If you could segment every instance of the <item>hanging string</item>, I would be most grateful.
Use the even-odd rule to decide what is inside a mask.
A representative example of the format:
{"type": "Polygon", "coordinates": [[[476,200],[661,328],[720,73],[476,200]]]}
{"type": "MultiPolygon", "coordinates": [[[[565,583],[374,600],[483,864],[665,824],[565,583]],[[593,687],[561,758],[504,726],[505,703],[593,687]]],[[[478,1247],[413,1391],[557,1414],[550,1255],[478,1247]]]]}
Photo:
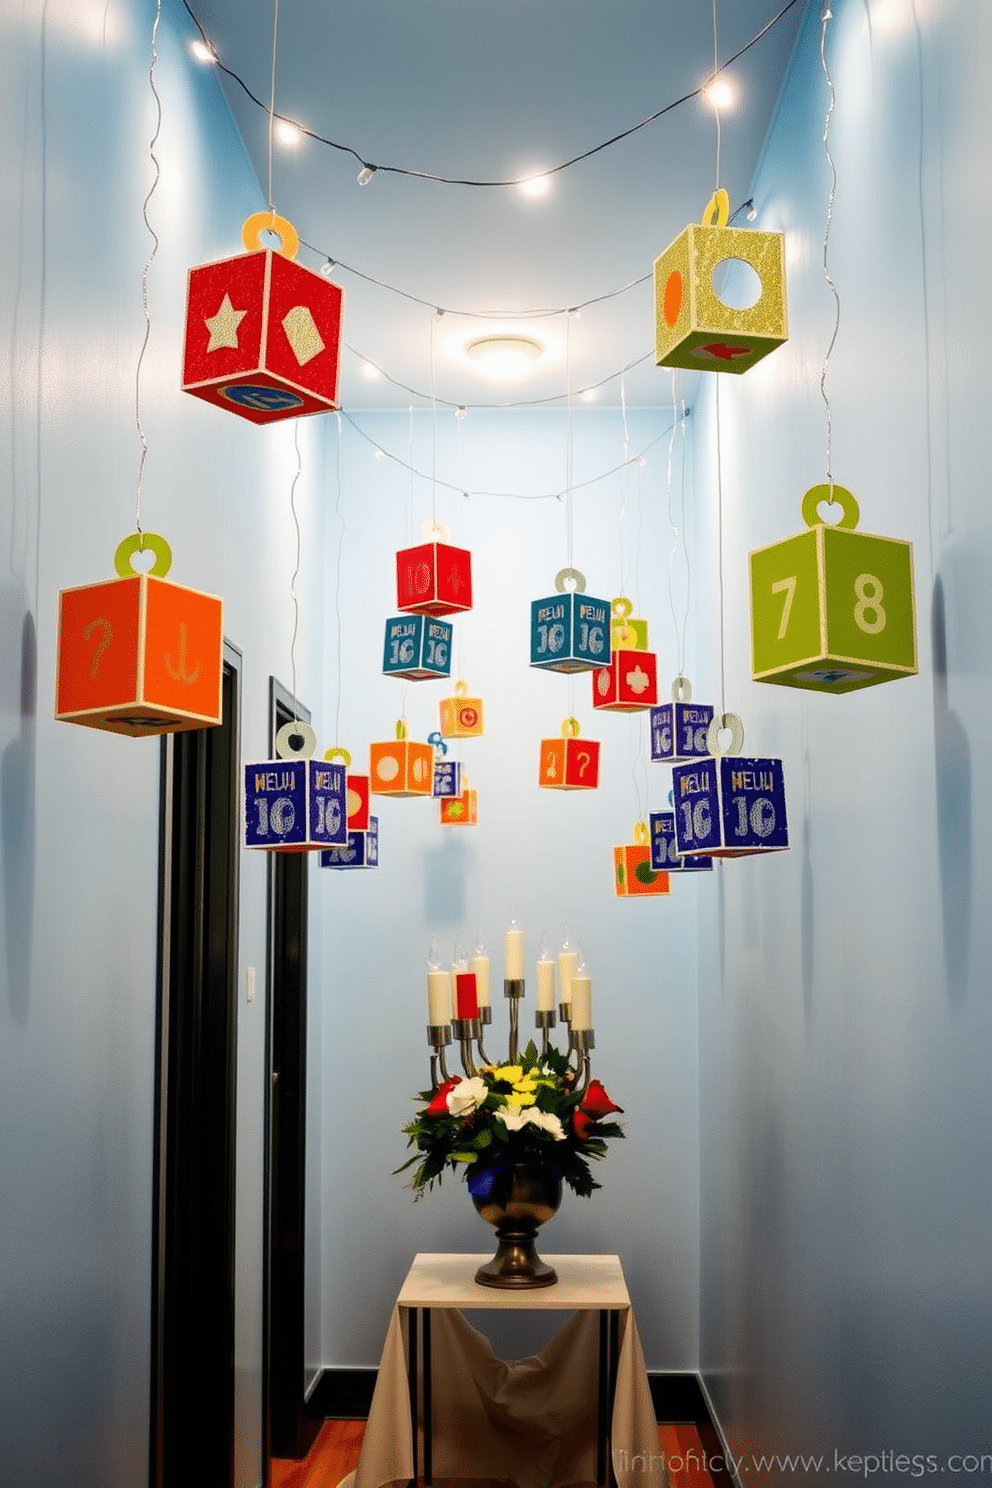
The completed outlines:
{"type": "MultiPolygon", "coordinates": [[[[412,462],[413,408],[410,412],[410,430],[411,458],[409,463],[381,445],[364,430],[352,415],[341,409],[342,416],[359,437],[369,445],[378,457],[389,460],[419,480],[427,482],[431,479],[430,475],[415,467],[412,462]]],[[[527,501],[555,500],[565,504],[568,490],[527,494],[517,492],[502,492],[479,489],[468,492],[462,484],[456,484],[438,477],[437,485],[460,496],[527,501]]],[[[615,466],[583,481],[573,482],[572,490],[585,489],[614,478],[622,467],[615,466]]],[[[669,435],[671,428],[663,430],[645,445],[640,455],[635,457],[635,461],[642,458],[658,443],[669,435]]]]}
{"type": "MultiPolygon", "coordinates": [[[[681,405],[681,415],[673,423],[668,447],[667,474],[668,517],[672,535],[672,545],[669,558],[669,604],[675,628],[677,648],[677,676],[685,675],[685,639],[690,605],[691,577],[688,549],[684,541],[685,473],[685,432],[686,412],[684,400],[681,405]],[[673,507],[673,456],[676,434],[680,429],[682,438],[679,519],[676,523],[673,507]],[[674,595],[674,565],[681,546],[685,569],[685,592],[683,613],[680,619],[676,609],[674,595]]],[[[673,407],[676,399],[676,373],[673,368],[671,376],[673,407]]]]}
{"type": "MultiPolygon", "coordinates": [[[[720,107],[714,102],[712,106],[715,118],[716,132],[715,187],[715,191],[720,190],[721,128],[720,107]]],[[[719,63],[717,10],[717,0],[712,0],[713,44],[714,44],[713,81],[717,78],[720,70],[719,63]]]]}
{"type": "Polygon", "coordinates": [[[268,111],[267,164],[267,202],[274,219],[276,214],[273,199],[273,142],[275,118],[276,71],[279,16],[279,0],[274,0],[270,87],[270,99],[268,111]]]}
{"type": "MultiPolygon", "coordinates": [[[[393,174],[438,184],[476,188],[501,189],[520,186],[528,177],[497,179],[471,179],[454,177],[395,165],[371,164],[364,155],[351,146],[329,139],[304,125],[277,114],[279,120],[293,125],[302,135],[341,153],[349,155],[365,170],[371,170],[377,175],[393,174]]],[[[587,160],[631,137],[702,94],[705,87],[705,83],[660,108],[645,118],[596,145],[542,172],[546,176],[553,176],[587,160]]],[[[266,107],[239,75],[220,61],[219,55],[187,0],[183,0],[184,6],[211,52],[219,69],[241,88],[250,101],[260,108],[266,107]]],[[[781,9],[747,42],[724,63],[730,66],[760,42],[799,1],[787,0],[781,9]]]]}
{"type": "Polygon", "coordinates": [[[573,408],[572,385],[571,334],[572,311],[567,311],[565,326],[566,402],[566,471],[565,490],[567,567],[573,568],[573,408]]]}
{"type": "Polygon", "coordinates": [[[336,414],[337,426],[337,437],[335,453],[336,483],[335,515],[339,524],[339,532],[335,572],[334,608],[336,627],[336,650],[337,678],[333,741],[336,746],[341,740],[340,726],[342,658],[341,582],[345,527],[344,520],[341,514],[342,484],[341,473],[342,422],[339,410],[336,414]]]}
{"type": "Polygon", "coordinates": [[[292,574],[290,587],[293,604],[294,616],[290,650],[294,722],[298,722],[296,647],[299,627],[299,603],[296,585],[301,565],[301,529],[296,506],[296,488],[302,472],[302,458],[299,441],[299,420],[294,420],[294,444],[297,460],[297,467],[292,481],[290,495],[290,504],[295,530],[296,547],[295,566],[292,574]]]}
{"type": "Polygon", "coordinates": [[[625,553],[624,538],[628,531],[624,525],[627,512],[627,487],[625,478],[629,457],[629,431],[627,415],[625,378],[622,374],[620,381],[620,399],[622,430],[622,461],[620,475],[621,504],[618,519],[618,552],[620,580],[619,594],[626,595],[628,582],[630,557],[628,540],[625,553]]]}
{"type": "Polygon", "coordinates": [[[436,523],[437,518],[436,507],[437,434],[437,396],[436,385],[437,381],[436,326],[443,312],[436,310],[431,320],[429,353],[430,357],[431,407],[432,425],[431,506],[432,522],[436,523]]]}
{"type": "Polygon", "coordinates": [[[724,627],[725,593],[724,576],[722,462],[720,416],[720,375],[714,377],[715,391],[716,453],[718,509],[719,622],[720,681],[721,714],[726,714],[725,667],[725,640],[724,627]]]}
{"type": "Polygon", "coordinates": [[[829,147],[829,130],[836,99],[834,86],[826,59],[825,42],[828,22],[833,17],[828,0],[821,15],[820,45],[820,60],[829,95],[823,134],[823,147],[831,178],[826,215],[823,248],[823,271],[826,282],[834,298],[835,310],[833,329],[824,357],[819,384],[825,412],[826,434],[826,473],[832,501],[834,484],[832,466],[832,424],[831,407],[826,388],[828,366],[839,332],[841,305],[839,293],[830,273],[828,265],[829,240],[837,188],[837,172],[829,147]]]}
{"type": "Polygon", "coordinates": [[[148,291],[149,273],[158,251],[160,241],[148,217],[148,206],[160,180],[161,168],[155,149],[161,128],[162,116],[161,100],[156,87],[155,74],[157,59],[157,32],[161,15],[161,0],[157,0],[151,35],[149,73],[149,84],[155,103],[156,114],[154,130],[149,143],[149,155],[154,167],[154,178],[142,206],[143,221],[152,239],[152,249],[144,265],[142,275],[142,301],[144,320],[144,334],[136,366],[135,381],[135,422],[141,449],[136,485],[135,524],[139,539],[139,551],[144,548],[141,520],[141,502],[144,474],[148,453],[148,446],[141,415],[141,372],[151,330],[148,291]]]}

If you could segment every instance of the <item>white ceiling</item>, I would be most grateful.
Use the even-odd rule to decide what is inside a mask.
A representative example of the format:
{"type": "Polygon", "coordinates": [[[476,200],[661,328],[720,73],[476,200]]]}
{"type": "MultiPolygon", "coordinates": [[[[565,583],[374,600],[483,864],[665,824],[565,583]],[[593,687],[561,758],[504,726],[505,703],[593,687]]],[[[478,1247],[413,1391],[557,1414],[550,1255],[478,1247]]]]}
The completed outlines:
{"type": "MultiPolygon", "coordinates": [[[[332,258],[346,298],[340,398],[345,409],[444,406],[559,405],[595,386],[597,406],[668,404],[672,376],[654,365],[652,261],[689,221],[698,221],[716,183],[717,133],[714,110],[696,93],[714,71],[714,9],[721,67],[784,10],[788,0],[385,0],[280,0],[274,110],[344,149],[308,137],[294,148],[272,144],[272,202],[301,234],[300,261],[315,269],[332,258]],[[535,327],[551,346],[526,382],[504,389],[485,382],[457,349],[474,334],[492,334],[494,319],[535,327]],[[530,200],[515,187],[444,184],[401,173],[407,171],[474,181],[511,181],[557,167],[665,109],[663,117],[555,174],[546,196],[530,200]],[[380,167],[370,185],[356,183],[362,162],[380,167]],[[365,376],[366,361],[382,370],[374,381],[365,376]]],[[[220,81],[266,196],[275,0],[186,0],[224,68],[220,81]]],[[[725,70],[738,102],[720,116],[720,181],[735,208],[745,201],[806,1],[795,0],[759,40],[725,70]]]]}

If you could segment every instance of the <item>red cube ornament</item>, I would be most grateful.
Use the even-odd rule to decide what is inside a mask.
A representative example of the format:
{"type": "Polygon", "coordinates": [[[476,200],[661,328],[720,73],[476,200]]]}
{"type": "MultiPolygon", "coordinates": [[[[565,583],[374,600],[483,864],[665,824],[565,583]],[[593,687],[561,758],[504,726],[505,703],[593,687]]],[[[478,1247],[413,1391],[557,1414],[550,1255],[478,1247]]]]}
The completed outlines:
{"type": "Polygon", "coordinates": [[[259,424],[331,410],[337,408],[343,291],[323,276],[294,262],[300,239],[289,221],[271,211],[253,214],[245,222],[242,234],[247,254],[189,270],[182,389],[259,424]],[[261,232],[273,231],[282,241],[278,250],[261,247],[261,232]]]}
{"type": "Polygon", "coordinates": [[[598,788],[599,742],[580,738],[580,726],[576,718],[570,717],[563,721],[560,737],[541,740],[538,786],[565,790],[580,789],[598,788]]]}
{"type": "Polygon", "coordinates": [[[431,520],[424,524],[422,535],[427,540],[418,546],[398,551],[396,555],[397,606],[400,610],[434,616],[470,610],[472,606],[471,555],[469,551],[449,545],[447,531],[443,524],[431,520]]]}
{"type": "Polygon", "coordinates": [[[609,664],[592,671],[592,697],[594,709],[629,712],[648,709],[658,702],[657,677],[657,658],[655,653],[638,649],[620,649],[613,652],[609,664]]]}
{"type": "Polygon", "coordinates": [[[166,581],[172,558],[168,543],[155,533],[135,533],[120,544],[114,555],[118,578],[60,593],[55,719],[134,736],[191,730],[220,724],[223,644],[222,600],[166,581]],[[131,561],[138,552],[152,552],[155,562],[148,572],[135,571],[131,561]]]}
{"type": "Polygon", "coordinates": [[[366,774],[354,774],[351,769],[352,757],[350,751],[339,745],[324,751],[323,759],[328,762],[341,761],[346,769],[346,821],[348,833],[370,831],[370,777],[366,774]]]}

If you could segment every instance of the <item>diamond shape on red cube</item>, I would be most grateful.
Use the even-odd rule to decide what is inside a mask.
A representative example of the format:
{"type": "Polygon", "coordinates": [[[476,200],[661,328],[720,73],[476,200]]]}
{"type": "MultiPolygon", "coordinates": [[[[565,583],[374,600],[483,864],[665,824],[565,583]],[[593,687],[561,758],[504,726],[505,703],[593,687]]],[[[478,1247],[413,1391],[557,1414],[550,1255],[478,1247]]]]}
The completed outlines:
{"type": "Polygon", "coordinates": [[[614,652],[608,665],[596,669],[592,674],[592,695],[594,708],[616,711],[629,711],[646,710],[657,703],[657,656],[651,651],[622,649],[614,652]]]}
{"type": "Polygon", "coordinates": [[[292,261],[299,241],[290,223],[267,212],[248,218],[242,235],[249,253],[189,270],[182,389],[259,424],[327,411],[337,408],[343,291],[328,279],[292,261]],[[271,228],[283,241],[279,251],[261,247],[259,232],[271,228]]]}
{"type": "Polygon", "coordinates": [[[400,610],[434,616],[470,610],[472,606],[471,552],[448,544],[446,530],[441,523],[430,521],[424,524],[423,537],[430,539],[415,547],[397,551],[396,555],[397,605],[400,610]]]}

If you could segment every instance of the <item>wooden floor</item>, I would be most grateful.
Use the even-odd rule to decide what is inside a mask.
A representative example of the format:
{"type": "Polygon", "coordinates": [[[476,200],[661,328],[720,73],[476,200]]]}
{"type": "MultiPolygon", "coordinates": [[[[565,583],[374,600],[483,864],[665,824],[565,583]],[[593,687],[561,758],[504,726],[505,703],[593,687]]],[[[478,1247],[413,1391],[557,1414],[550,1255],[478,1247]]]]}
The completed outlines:
{"type": "MultiPolygon", "coordinates": [[[[308,1457],[302,1462],[273,1460],[271,1480],[272,1488],[333,1488],[357,1466],[366,1422],[353,1420],[333,1420],[325,1422],[308,1457]]],[[[723,1474],[710,1475],[705,1465],[708,1459],[696,1427],[688,1422],[658,1425],[659,1447],[669,1467],[670,1488],[720,1488],[729,1481],[723,1474]]],[[[651,1481],[651,1475],[645,1473],[645,1484],[651,1481]]]]}

